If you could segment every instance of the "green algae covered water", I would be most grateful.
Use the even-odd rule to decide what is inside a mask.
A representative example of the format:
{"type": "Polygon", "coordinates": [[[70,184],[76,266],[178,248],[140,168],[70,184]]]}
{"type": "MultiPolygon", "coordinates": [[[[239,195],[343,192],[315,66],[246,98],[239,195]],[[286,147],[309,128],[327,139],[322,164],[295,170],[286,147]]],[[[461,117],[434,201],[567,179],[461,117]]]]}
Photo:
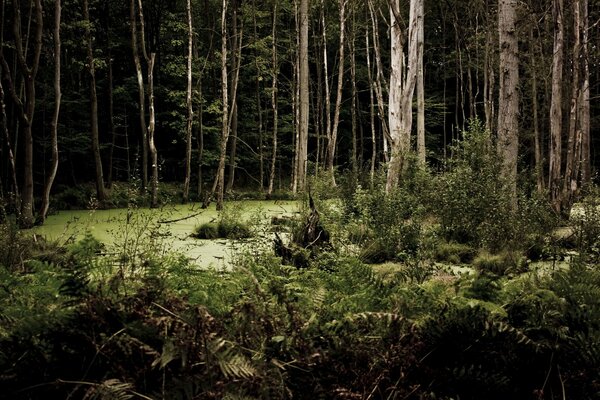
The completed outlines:
{"type": "Polygon", "coordinates": [[[220,213],[216,211],[214,205],[206,209],[201,209],[198,203],[183,205],[170,205],[157,209],[138,208],[134,209],[82,210],[61,211],[48,217],[44,224],[33,229],[31,233],[59,243],[64,243],[82,238],[88,233],[103,243],[110,249],[133,245],[144,246],[153,246],[154,251],[178,252],[193,260],[200,266],[226,268],[237,251],[243,249],[269,245],[272,238],[269,225],[272,217],[291,216],[299,211],[299,203],[295,201],[251,201],[246,200],[226,203],[225,210],[220,213]],[[244,220],[250,225],[256,234],[255,238],[247,240],[228,240],[224,239],[202,240],[191,237],[195,227],[224,217],[244,220]]]}

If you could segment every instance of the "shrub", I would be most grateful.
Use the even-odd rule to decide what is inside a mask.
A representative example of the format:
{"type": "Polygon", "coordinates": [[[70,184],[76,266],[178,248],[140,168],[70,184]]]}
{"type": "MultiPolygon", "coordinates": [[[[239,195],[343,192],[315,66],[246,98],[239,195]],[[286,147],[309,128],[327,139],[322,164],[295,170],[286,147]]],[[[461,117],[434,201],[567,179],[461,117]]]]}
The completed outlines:
{"type": "Polygon", "coordinates": [[[589,261],[591,262],[600,260],[600,189],[591,188],[584,199],[571,210],[571,219],[574,230],[574,243],[575,247],[583,261],[589,261]]]}
{"type": "Polygon", "coordinates": [[[219,233],[218,224],[213,222],[207,222],[209,223],[204,223],[196,227],[193,232],[192,236],[199,239],[206,239],[210,240],[219,238],[219,233]]]}
{"type": "Polygon", "coordinates": [[[473,261],[473,265],[476,270],[480,272],[492,274],[499,276],[503,276],[511,272],[522,272],[526,265],[525,258],[514,252],[506,251],[496,254],[491,254],[485,251],[477,256],[473,261]]]}
{"type": "Polygon", "coordinates": [[[232,207],[230,207],[223,211],[221,211],[216,221],[214,221],[202,224],[194,229],[192,236],[199,239],[214,239],[218,238],[231,239],[241,239],[248,238],[253,236],[253,232],[250,227],[248,222],[242,221],[240,211],[232,207]]]}
{"type": "Polygon", "coordinates": [[[551,216],[550,206],[542,198],[521,193],[513,200],[510,182],[503,178],[502,169],[502,162],[490,133],[484,127],[482,122],[477,119],[470,121],[468,129],[463,132],[463,138],[453,146],[454,156],[450,161],[446,172],[438,176],[436,180],[437,189],[433,197],[433,212],[439,219],[445,239],[480,247],[495,251],[507,248],[526,248],[541,233],[546,234],[555,221],[551,216]]]}
{"type": "Polygon", "coordinates": [[[443,242],[436,245],[434,251],[434,257],[437,262],[447,262],[453,264],[467,264],[472,262],[476,252],[470,245],[454,242],[443,242]]]}

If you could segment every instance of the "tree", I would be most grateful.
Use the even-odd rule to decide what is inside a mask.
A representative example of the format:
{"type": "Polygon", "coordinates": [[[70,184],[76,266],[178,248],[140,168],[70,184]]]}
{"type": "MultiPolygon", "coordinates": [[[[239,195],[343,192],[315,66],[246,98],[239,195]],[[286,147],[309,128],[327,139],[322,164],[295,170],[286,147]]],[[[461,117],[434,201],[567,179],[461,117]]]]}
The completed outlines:
{"type": "Polygon", "coordinates": [[[309,0],[300,0],[299,13],[299,31],[298,70],[298,89],[299,95],[297,130],[297,142],[295,160],[295,171],[292,190],[295,194],[305,189],[307,168],[308,142],[309,118],[309,71],[308,48],[308,6],[309,0]]]}
{"type": "Polygon", "coordinates": [[[344,71],[345,27],[345,23],[346,19],[345,12],[347,4],[347,0],[339,0],[338,5],[339,5],[340,41],[338,50],[339,56],[337,80],[337,85],[336,100],[334,110],[334,118],[327,150],[327,158],[328,162],[327,166],[333,180],[333,184],[335,185],[334,171],[334,165],[336,150],[342,99],[342,94],[344,78],[344,71]]]}
{"type": "Polygon", "coordinates": [[[518,41],[516,27],[516,14],[517,0],[499,0],[498,23],[500,54],[500,62],[499,66],[500,72],[500,90],[498,108],[498,150],[503,160],[503,175],[510,182],[512,196],[516,206],[517,185],[518,137],[519,94],[517,90],[519,82],[519,70],[518,41]]]}
{"type": "Polygon", "coordinates": [[[187,0],[186,3],[188,34],[188,49],[186,74],[187,78],[186,104],[187,112],[186,137],[186,151],[185,172],[185,176],[183,192],[183,202],[186,203],[189,201],[189,196],[191,177],[192,138],[193,118],[192,89],[192,69],[193,47],[193,36],[192,13],[191,0],[187,0]]]}
{"type": "Polygon", "coordinates": [[[106,200],[106,193],[104,185],[102,162],[100,151],[98,120],[98,104],[96,87],[95,66],[95,61],[92,42],[91,27],[91,22],[89,12],[89,0],[83,0],[83,10],[85,25],[85,36],[87,47],[87,66],[89,75],[90,95],[90,129],[92,148],[93,159],[94,157],[96,190],[98,201],[103,202],[106,200]]]}
{"type": "Polygon", "coordinates": [[[146,113],[145,115],[146,101],[145,86],[140,58],[139,54],[138,35],[136,11],[136,0],[130,0],[130,17],[131,39],[131,44],[134,62],[136,70],[136,76],[138,85],[139,103],[139,116],[141,133],[142,161],[141,165],[142,181],[142,187],[145,189],[148,183],[147,164],[148,166],[148,131],[146,123],[146,113]]]}
{"type": "Polygon", "coordinates": [[[61,0],[55,0],[54,23],[54,59],[55,63],[54,78],[54,86],[55,102],[51,126],[51,147],[52,157],[50,170],[44,187],[38,219],[43,222],[46,218],[48,212],[50,201],[50,192],[57,173],[59,161],[58,142],[58,124],[61,102],[61,42],[60,33],[61,15],[62,11],[61,6],[61,0]]]}
{"type": "Polygon", "coordinates": [[[404,162],[410,147],[410,139],[412,124],[412,101],[417,78],[419,46],[424,45],[419,42],[419,28],[423,23],[423,0],[411,0],[409,15],[407,65],[403,66],[404,53],[402,39],[402,31],[400,9],[400,1],[394,0],[390,2],[391,36],[391,68],[389,90],[389,109],[388,114],[391,139],[391,156],[388,166],[387,174],[386,191],[390,192],[398,183],[404,167],[404,162]]]}
{"type": "Polygon", "coordinates": [[[550,112],[550,142],[549,165],[549,179],[548,186],[550,193],[550,201],[555,211],[560,212],[561,207],[560,190],[561,192],[562,154],[562,95],[564,50],[563,0],[553,0],[554,43],[553,48],[552,77],[552,92],[550,112]]]}
{"type": "MultiPolygon", "coordinates": [[[[151,196],[151,207],[158,207],[158,157],[154,139],[156,124],[154,86],[154,70],[156,59],[156,53],[153,51],[149,53],[147,47],[145,36],[145,21],[142,0],[137,1],[140,28],[138,33],[135,12],[135,0],[131,0],[130,5],[130,18],[132,33],[132,45],[140,99],[140,120],[142,128],[143,143],[142,146],[149,153],[151,165],[152,175],[150,182],[151,196]],[[149,120],[146,129],[145,110],[145,94],[144,85],[137,40],[139,34],[140,45],[147,67],[148,102],[149,120]]],[[[147,160],[143,156],[142,164],[143,162],[142,171],[143,181],[146,180],[147,160]]]]}
{"type": "Polygon", "coordinates": [[[217,210],[222,210],[223,206],[225,171],[225,162],[227,146],[230,132],[229,116],[229,99],[228,76],[228,67],[227,56],[228,52],[227,43],[227,23],[226,19],[228,4],[228,0],[222,0],[221,27],[221,79],[222,111],[222,122],[220,143],[219,162],[217,171],[213,185],[211,195],[217,194],[217,202],[216,206],[217,210]]]}
{"type": "Polygon", "coordinates": [[[26,47],[23,42],[20,5],[20,1],[12,1],[13,9],[13,35],[16,59],[20,74],[24,82],[24,101],[22,101],[13,80],[11,70],[4,56],[4,52],[0,49],[0,54],[3,70],[3,76],[8,85],[9,92],[16,107],[23,137],[24,154],[23,161],[23,185],[19,201],[20,205],[20,218],[19,225],[24,228],[31,228],[34,223],[33,211],[34,207],[33,166],[33,142],[32,127],[36,106],[36,77],[39,69],[42,46],[43,22],[43,12],[41,0],[35,0],[33,10],[36,20],[33,36],[34,50],[31,65],[27,63],[26,47]]]}
{"type": "Polygon", "coordinates": [[[425,116],[424,71],[424,21],[418,26],[418,64],[416,90],[417,88],[417,152],[419,161],[424,164],[426,160],[425,129],[425,116]]]}
{"type": "Polygon", "coordinates": [[[278,84],[279,64],[277,50],[277,33],[278,11],[278,3],[277,0],[273,2],[272,21],[272,46],[271,50],[272,58],[271,72],[272,76],[271,93],[271,104],[273,120],[272,124],[272,151],[270,167],[269,180],[267,192],[267,198],[270,198],[273,192],[275,177],[278,143],[278,84]]]}

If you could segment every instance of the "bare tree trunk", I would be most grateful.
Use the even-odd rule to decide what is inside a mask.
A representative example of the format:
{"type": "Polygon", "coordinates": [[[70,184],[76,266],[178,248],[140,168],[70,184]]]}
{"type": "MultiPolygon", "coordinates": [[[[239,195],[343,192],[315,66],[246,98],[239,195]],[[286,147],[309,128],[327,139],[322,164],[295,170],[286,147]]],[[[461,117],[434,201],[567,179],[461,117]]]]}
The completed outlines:
{"type": "Polygon", "coordinates": [[[186,4],[188,31],[188,47],[187,68],[186,72],[187,76],[186,106],[187,110],[186,137],[186,154],[185,175],[183,193],[183,202],[186,203],[189,201],[189,197],[191,178],[192,137],[193,120],[192,87],[192,69],[193,47],[193,34],[192,15],[191,0],[187,0],[186,4]]]}
{"type": "MultiPolygon", "coordinates": [[[[198,108],[198,123],[196,140],[197,142],[198,160],[198,170],[197,193],[198,199],[202,199],[203,189],[203,177],[202,170],[204,147],[203,115],[203,106],[201,101],[198,108]]],[[[201,100],[202,98],[202,79],[200,74],[197,85],[198,89],[198,95],[201,100]]]]}
{"type": "Polygon", "coordinates": [[[109,127],[109,131],[111,138],[111,144],[109,153],[108,166],[107,186],[109,189],[112,188],[114,167],[113,161],[114,155],[114,150],[116,143],[116,133],[114,119],[114,104],[113,87],[114,83],[113,74],[113,64],[112,55],[109,50],[109,53],[107,58],[108,72],[108,97],[109,127]]]}
{"type": "Polygon", "coordinates": [[[154,77],[153,73],[155,64],[156,53],[152,52],[148,63],[148,85],[149,107],[148,145],[149,153],[151,158],[152,178],[150,183],[151,189],[151,207],[155,209],[158,205],[158,162],[157,151],[154,140],[156,123],[155,118],[154,77]]]}
{"type": "Polygon", "coordinates": [[[493,132],[495,124],[494,92],[495,84],[495,74],[494,69],[493,54],[491,49],[493,40],[492,35],[492,31],[490,28],[486,36],[486,40],[484,62],[484,104],[485,124],[487,132],[493,132]]]}
{"type": "Polygon", "coordinates": [[[231,142],[229,160],[229,168],[228,181],[226,191],[232,191],[234,183],[236,163],[235,161],[237,154],[238,124],[238,112],[237,89],[238,83],[237,79],[241,66],[241,55],[243,31],[243,27],[238,31],[238,4],[236,0],[233,7],[232,26],[233,47],[232,50],[232,65],[235,72],[231,87],[232,86],[230,116],[229,120],[230,126],[230,132],[231,142]]]}
{"type": "Polygon", "coordinates": [[[34,49],[31,66],[27,65],[26,54],[27,43],[23,48],[21,28],[21,18],[20,5],[18,1],[13,1],[13,31],[17,65],[24,82],[24,104],[16,90],[10,68],[4,57],[1,48],[0,53],[4,78],[8,84],[8,89],[15,106],[23,136],[24,155],[23,160],[23,185],[20,198],[17,202],[20,206],[19,225],[23,228],[30,228],[34,225],[33,204],[33,147],[32,126],[36,103],[36,92],[35,81],[39,65],[42,46],[43,20],[42,0],[34,0],[34,6],[30,10],[35,13],[36,25],[34,35],[34,49]]]}
{"type": "Polygon", "coordinates": [[[277,102],[278,96],[278,80],[279,66],[277,50],[277,23],[278,19],[277,15],[278,11],[278,2],[274,2],[272,34],[272,75],[271,98],[271,103],[273,119],[273,128],[272,151],[269,181],[267,192],[267,199],[272,196],[275,177],[278,142],[278,106],[277,102]]]}
{"type": "Polygon", "coordinates": [[[156,124],[154,93],[154,70],[156,55],[155,51],[148,53],[145,36],[145,21],[142,0],[138,0],[138,14],[140,22],[140,28],[139,33],[142,52],[147,65],[148,102],[149,119],[147,131],[147,146],[151,164],[152,174],[150,183],[151,197],[151,202],[150,206],[154,208],[158,206],[158,160],[157,151],[154,140],[156,124]]]}
{"type": "Polygon", "coordinates": [[[20,204],[21,199],[19,194],[19,190],[15,158],[8,128],[8,120],[6,112],[6,107],[4,99],[5,95],[1,79],[0,80],[0,105],[2,121],[2,127],[8,152],[9,162],[12,181],[12,191],[14,198],[15,208],[17,215],[17,219],[20,220],[20,213],[21,209],[20,204]]]}
{"type": "Polygon", "coordinates": [[[365,31],[366,55],[367,68],[369,85],[370,111],[370,120],[371,142],[372,147],[370,169],[370,180],[372,185],[374,183],[377,154],[377,140],[375,122],[375,88],[374,90],[375,84],[373,80],[373,75],[371,65],[369,34],[368,24],[365,31]]]}
{"type": "Polygon", "coordinates": [[[145,100],[146,96],[145,91],[145,87],[139,53],[138,36],[135,0],[130,0],[130,13],[131,39],[134,64],[135,64],[139,95],[139,115],[140,127],[142,135],[142,160],[141,164],[142,180],[142,186],[144,190],[148,184],[148,175],[147,171],[148,159],[148,134],[146,122],[145,107],[146,109],[145,100]]]}
{"type": "Polygon", "coordinates": [[[50,171],[46,180],[43,192],[41,205],[38,217],[42,224],[45,220],[48,212],[50,201],[50,193],[58,168],[58,121],[60,112],[61,100],[61,39],[60,35],[61,13],[61,0],[55,0],[54,25],[54,58],[55,62],[54,75],[54,88],[55,98],[53,115],[51,125],[51,150],[52,154],[50,171]]]}
{"type": "Polygon", "coordinates": [[[424,21],[418,26],[418,59],[417,82],[417,152],[419,161],[424,165],[426,161],[425,127],[425,106],[424,83],[424,21]]]}
{"type": "Polygon", "coordinates": [[[582,35],[581,42],[581,47],[583,76],[580,105],[579,109],[580,113],[579,117],[582,137],[581,154],[581,181],[584,186],[591,182],[591,166],[590,111],[590,81],[589,58],[589,19],[588,0],[580,0],[581,4],[581,16],[582,24],[581,29],[582,35]]]}
{"type": "Polygon", "coordinates": [[[498,149],[503,161],[503,175],[509,181],[512,199],[516,207],[517,198],[517,172],[518,150],[518,126],[519,98],[517,89],[519,82],[519,73],[518,42],[516,28],[516,0],[499,0],[498,7],[500,62],[500,89],[498,119],[498,149]]]}
{"type": "Polygon", "coordinates": [[[299,15],[299,49],[298,84],[299,96],[298,113],[299,117],[297,125],[298,133],[296,171],[295,185],[292,192],[297,193],[304,190],[306,185],[308,141],[309,117],[309,80],[308,45],[308,4],[309,0],[300,0],[299,15]]]}
{"type": "MultiPolygon", "coordinates": [[[[325,91],[324,98],[324,103],[325,109],[323,115],[323,122],[325,130],[325,136],[327,141],[327,145],[325,149],[326,155],[324,158],[324,163],[327,168],[329,164],[328,154],[329,146],[332,140],[331,102],[331,92],[329,82],[328,59],[327,34],[327,24],[325,12],[326,7],[324,0],[321,0],[321,14],[322,36],[322,48],[323,78],[325,91]]],[[[318,153],[320,153],[320,149],[318,149],[318,153]]]]}
{"type": "MultiPolygon", "coordinates": [[[[258,122],[258,131],[259,141],[258,145],[259,163],[259,189],[262,194],[264,191],[264,153],[263,149],[264,145],[263,131],[264,126],[263,121],[263,110],[262,106],[261,85],[262,77],[260,71],[260,66],[258,53],[255,51],[254,58],[255,64],[257,71],[255,82],[256,86],[256,107],[258,122]]],[[[258,43],[259,38],[258,37],[257,8],[256,1],[252,0],[253,12],[253,39],[254,43],[258,43]]]]}
{"type": "Polygon", "coordinates": [[[149,119],[147,134],[148,138],[147,146],[151,164],[152,176],[150,184],[151,192],[151,207],[154,208],[158,206],[158,162],[157,151],[154,140],[156,123],[155,122],[154,82],[154,70],[156,54],[155,52],[148,53],[145,38],[145,21],[143,9],[142,0],[138,0],[138,13],[140,21],[140,40],[143,54],[147,64],[148,103],[149,119]]]}
{"type": "Polygon", "coordinates": [[[550,193],[550,198],[552,206],[557,213],[561,211],[561,191],[562,138],[562,94],[564,51],[563,0],[553,0],[554,38],[552,76],[552,95],[550,113],[550,143],[549,166],[549,179],[548,186],[550,193]]]}
{"type": "Polygon", "coordinates": [[[351,84],[352,92],[351,97],[352,139],[352,148],[351,165],[352,171],[356,174],[362,162],[363,146],[363,142],[361,141],[360,154],[359,149],[357,133],[358,127],[358,118],[357,114],[359,109],[358,104],[358,93],[356,71],[356,34],[357,30],[356,21],[356,13],[355,8],[351,9],[352,15],[352,24],[351,37],[349,45],[350,55],[350,62],[351,84]]]}
{"type": "Polygon", "coordinates": [[[570,104],[569,126],[567,146],[567,155],[564,174],[563,191],[561,202],[561,209],[565,212],[569,210],[575,200],[579,187],[579,171],[581,159],[582,132],[580,128],[580,124],[581,106],[580,102],[582,97],[581,74],[581,32],[582,28],[580,8],[580,0],[573,0],[572,4],[573,8],[573,35],[574,39],[573,46],[572,81],[572,92],[570,104]]]}
{"type": "Polygon", "coordinates": [[[383,133],[382,143],[384,159],[387,163],[389,160],[389,144],[391,141],[390,129],[387,122],[384,98],[384,93],[389,93],[389,87],[383,75],[384,68],[383,70],[381,55],[381,47],[379,37],[379,28],[377,14],[373,4],[373,0],[368,0],[369,11],[373,30],[373,47],[375,55],[375,64],[376,68],[375,81],[375,94],[377,99],[378,113],[379,119],[382,127],[383,133]]]}
{"type": "Polygon", "coordinates": [[[332,178],[332,183],[335,187],[334,167],[334,163],[337,145],[337,140],[341,106],[342,98],[342,93],[344,78],[344,70],[345,60],[344,56],[345,52],[345,22],[346,18],[345,13],[347,2],[347,0],[339,0],[340,28],[338,74],[336,100],[334,111],[334,116],[330,139],[328,143],[328,169],[332,178]]]}
{"type": "Polygon", "coordinates": [[[405,75],[402,60],[404,56],[401,42],[400,11],[400,3],[395,0],[390,3],[391,32],[391,61],[392,65],[390,79],[389,112],[389,121],[392,149],[392,154],[388,166],[386,188],[388,193],[398,185],[401,174],[405,166],[405,158],[410,148],[410,139],[412,123],[412,102],[416,81],[416,74],[412,72],[418,70],[418,57],[420,44],[418,39],[420,26],[423,22],[423,0],[410,0],[407,65],[405,75]]]}
{"type": "Polygon", "coordinates": [[[538,193],[542,193],[544,189],[543,169],[543,164],[541,144],[541,137],[539,125],[539,119],[538,88],[538,81],[536,55],[533,31],[533,23],[530,27],[529,35],[531,50],[530,49],[531,71],[531,85],[532,107],[533,128],[534,150],[535,171],[536,177],[536,188],[538,193]]]}
{"type": "Polygon", "coordinates": [[[85,31],[85,36],[87,47],[87,60],[90,83],[91,131],[91,136],[92,150],[95,167],[95,173],[96,189],[98,201],[103,202],[106,200],[102,163],[100,152],[98,121],[98,100],[97,100],[94,58],[90,25],[91,25],[89,13],[89,4],[88,0],[84,0],[84,6],[83,13],[86,24],[85,31]]]}
{"type": "Polygon", "coordinates": [[[217,201],[216,206],[217,210],[223,210],[224,193],[225,167],[227,144],[229,137],[229,99],[227,53],[227,21],[226,21],[228,2],[227,0],[222,0],[221,38],[221,70],[222,112],[222,127],[219,162],[217,172],[211,193],[217,193],[217,201]]]}

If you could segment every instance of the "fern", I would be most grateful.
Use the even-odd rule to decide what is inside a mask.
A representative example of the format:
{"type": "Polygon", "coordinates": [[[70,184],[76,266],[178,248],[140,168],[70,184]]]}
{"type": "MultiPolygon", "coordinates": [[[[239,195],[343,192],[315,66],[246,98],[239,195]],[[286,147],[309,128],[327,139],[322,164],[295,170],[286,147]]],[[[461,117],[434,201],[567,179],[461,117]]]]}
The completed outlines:
{"type": "Polygon", "coordinates": [[[117,379],[110,379],[98,384],[88,384],[92,386],[86,391],[83,400],[127,400],[133,398],[133,394],[131,392],[133,388],[133,385],[129,383],[124,383],[117,379]]]}
{"type": "Polygon", "coordinates": [[[237,351],[236,347],[231,343],[219,337],[209,344],[209,351],[213,357],[215,357],[218,366],[225,377],[229,379],[250,379],[256,375],[256,370],[248,359],[237,351]]]}

